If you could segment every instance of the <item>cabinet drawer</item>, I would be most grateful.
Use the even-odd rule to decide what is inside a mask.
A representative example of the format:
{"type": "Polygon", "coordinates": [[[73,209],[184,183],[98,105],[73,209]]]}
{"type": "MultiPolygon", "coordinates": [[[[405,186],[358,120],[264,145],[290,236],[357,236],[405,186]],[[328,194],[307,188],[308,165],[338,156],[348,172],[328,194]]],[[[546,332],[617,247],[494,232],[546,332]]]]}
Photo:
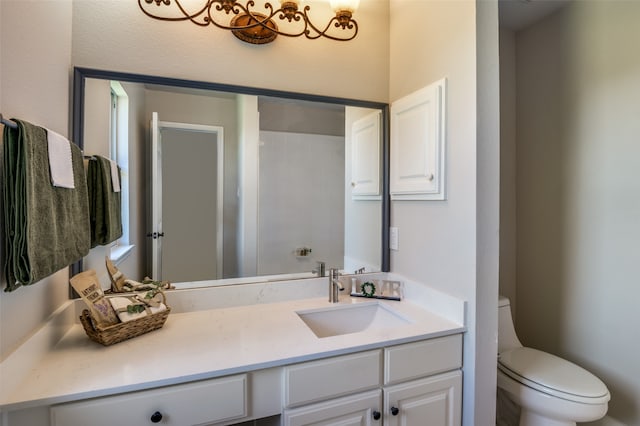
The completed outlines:
{"type": "Polygon", "coordinates": [[[366,352],[309,362],[286,367],[284,373],[284,402],[286,407],[290,407],[340,396],[356,392],[375,388],[381,386],[382,363],[380,350],[366,352]]]}
{"type": "Polygon", "coordinates": [[[247,416],[247,379],[245,374],[231,377],[203,381],[101,398],[51,407],[52,426],[130,426],[153,425],[151,418],[157,411],[163,417],[155,423],[164,425],[183,426],[205,424],[240,418],[247,416]]]}
{"type": "Polygon", "coordinates": [[[460,368],[462,364],[462,334],[454,335],[417,342],[390,347],[385,349],[385,363],[384,384],[395,383],[460,368]]]}

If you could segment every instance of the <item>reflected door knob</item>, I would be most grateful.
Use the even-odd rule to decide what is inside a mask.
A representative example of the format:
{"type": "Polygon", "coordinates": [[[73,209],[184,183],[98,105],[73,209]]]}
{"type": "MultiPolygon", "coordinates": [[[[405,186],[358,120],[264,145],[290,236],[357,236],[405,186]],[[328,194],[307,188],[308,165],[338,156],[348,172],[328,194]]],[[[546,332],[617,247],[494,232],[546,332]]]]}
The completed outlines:
{"type": "Polygon", "coordinates": [[[162,420],[163,416],[162,415],[159,411],[157,411],[151,415],[150,419],[152,423],[158,423],[162,420]]]}
{"type": "Polygon", "coordinates": [[[372,414],[373,419],[375,420],[379,420],[381,417],[381,413],[378,411],[373,411],[372,414]]]}
{"type": "Polygon", "coordinates": [[[396,407],[391,407],[390,411],[393,416],[397,416],[399,412],[399,409],[396,407]]]}

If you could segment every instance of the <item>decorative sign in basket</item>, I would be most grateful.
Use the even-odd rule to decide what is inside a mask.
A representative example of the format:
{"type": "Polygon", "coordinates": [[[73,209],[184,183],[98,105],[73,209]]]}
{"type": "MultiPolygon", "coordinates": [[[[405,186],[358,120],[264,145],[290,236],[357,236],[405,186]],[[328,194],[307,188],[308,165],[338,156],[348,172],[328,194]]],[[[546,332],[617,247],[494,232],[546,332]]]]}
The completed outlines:
{"type": "Polygon", "coordinates": [[[166,310],[140,317],[134,320],[119,323],[107,326],[101,326],[94,321],[87,309],[83,310],[80,320],[86,333],[90,339],[103,345],[108,346],[146,333],[163,327],[171,310],[166,301],[164,293],[160,292],[164,300],[166,310]]]}

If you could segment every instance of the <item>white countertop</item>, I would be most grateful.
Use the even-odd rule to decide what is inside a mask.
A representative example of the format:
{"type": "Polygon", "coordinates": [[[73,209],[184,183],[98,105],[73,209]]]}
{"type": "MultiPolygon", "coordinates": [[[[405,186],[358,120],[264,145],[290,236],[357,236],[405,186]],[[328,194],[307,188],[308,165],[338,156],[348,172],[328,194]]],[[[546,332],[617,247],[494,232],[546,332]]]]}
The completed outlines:
{"type": "MultiPolygon", "coordinates": [[[[178,313],[172,312],[163,328],[127,341],[106,347],[89,340],[81,326],[76,324],[38,361],[15,387],[0,390],[0,405],[3,411],[47,405],[168,385],[273,367],[326,357],[463,332],[463,324],[447,319],[408,301],[380,301],[412,321],[412,323],[396,327],[322,338],[318,338],[297,315],[296,311],[334,306],[325,297],[178,313]]],[[[370,300],[343,295],[340,304],[371,302],[370,300]]]]}

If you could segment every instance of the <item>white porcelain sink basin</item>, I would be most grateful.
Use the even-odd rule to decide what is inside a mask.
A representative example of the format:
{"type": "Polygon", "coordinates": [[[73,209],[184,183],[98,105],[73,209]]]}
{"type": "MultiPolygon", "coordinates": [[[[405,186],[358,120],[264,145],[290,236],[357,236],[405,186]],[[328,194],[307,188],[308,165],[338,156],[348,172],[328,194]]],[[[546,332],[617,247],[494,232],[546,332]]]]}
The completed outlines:
{"type": "Polygon", "coordinates": [[[316,336],[320,338],[372,330],[388,328],[409,324],[411,321],[393,310],[388,306],[382,303],[377,301],[369,303],[361,303],[349,305],[339,305],[326,308],[314,309],[296,312],[305,324],[313,331],[316,336]]]}

